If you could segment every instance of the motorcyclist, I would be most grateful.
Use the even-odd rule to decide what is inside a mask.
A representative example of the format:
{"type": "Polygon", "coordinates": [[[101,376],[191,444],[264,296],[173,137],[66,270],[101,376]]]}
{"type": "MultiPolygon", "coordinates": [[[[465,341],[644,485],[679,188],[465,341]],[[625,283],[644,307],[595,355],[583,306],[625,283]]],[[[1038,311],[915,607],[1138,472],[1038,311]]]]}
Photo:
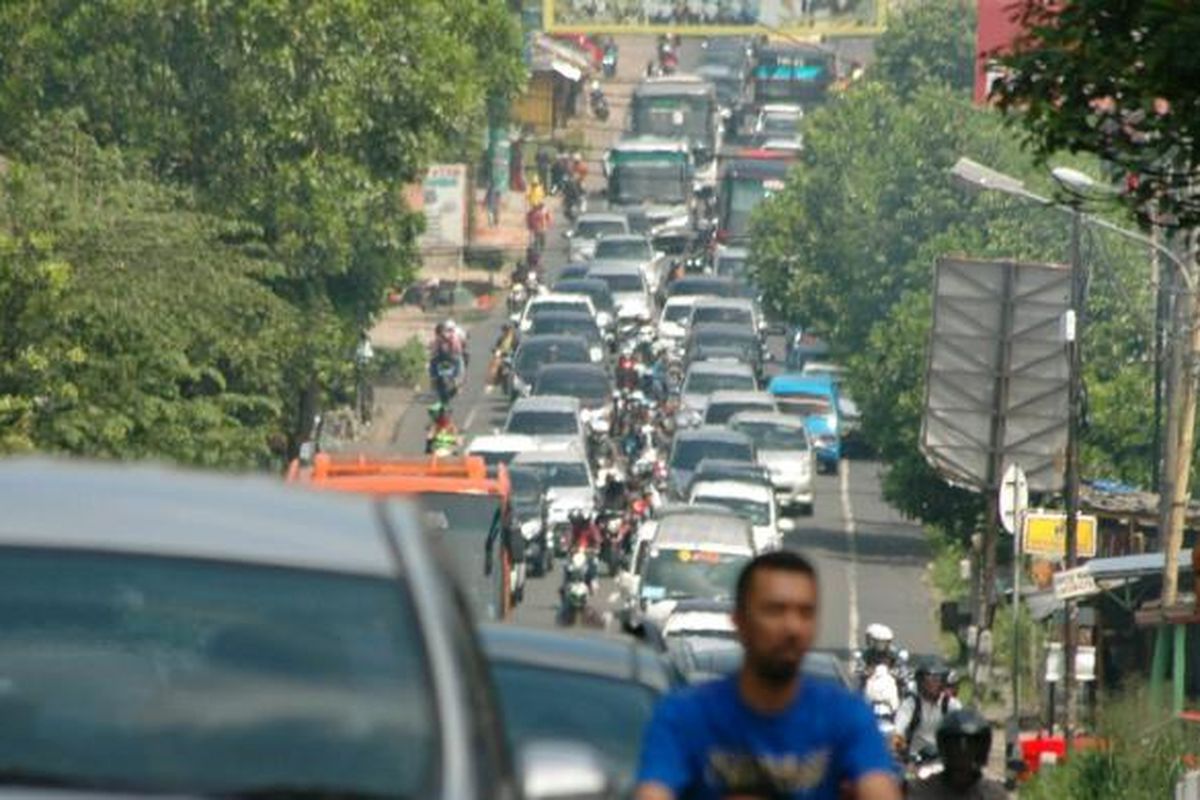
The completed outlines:
{"type": "Polygon", "coordinates": [[[884,664],[890,669],[894,668],[898,661],[897,653],[894,648],[894,633],[889,626],[879,623],[873,623],[868,625],[864,633],[864,648],[861,655],[863,674],[868,676],[878,664],[884,664]]]}
{"type": "Polygon", "coordinates": [[[973,709],[961,709],[947,714],[938,727],[936,734],[938,754],[944,768],[940,773],[909,783],[907,798],[911,800],[1004,800],[1008,795],[1000,782],[984,776],[983,769],[987,763],[992,743],[992,731],[986,720],[973,709]]]}
{"type": "Polygon", "coordinates": [[[516,326],[509,320],[502,324],[500,332],[493,347],[491,364],[489,364],[488,383],[489,388],[499,383],[501,377],[503,360],[515,351],[517,342],[516,326]]]}
{"type": "Polygon", "coordinates": [[[461,442],[457,428],[451,416],[449,407],[441,402],[435,402],[427,408],[431,421],[426,436],[426,453],[431,453],[457,450],[461,442]]]}
{"type": "Polygon", "coordinates": [[[583,550],[588,554],[588,565],[585,579],[591,592],[595,593],[597,576],[597,568],[594,557],[602,542],[602,534],[599,527],[593,519],[581,509],[576,508],[570,512],[568,518],[571,525],[570,539],[571,543],[570,551],[583,550]]]}
{"type": "Polygon", "coordinates": [[[946,690],[946,679],[949,669],[938,661],[920,665],[916,672],[917,693],[903,698],[895,717],[896,733],[893,745],[906,759],[921,760],[931,758],[937,752],[937,733],[939,726],[949,713],[960,710],[962,706],[960,701],[946,690]]]}

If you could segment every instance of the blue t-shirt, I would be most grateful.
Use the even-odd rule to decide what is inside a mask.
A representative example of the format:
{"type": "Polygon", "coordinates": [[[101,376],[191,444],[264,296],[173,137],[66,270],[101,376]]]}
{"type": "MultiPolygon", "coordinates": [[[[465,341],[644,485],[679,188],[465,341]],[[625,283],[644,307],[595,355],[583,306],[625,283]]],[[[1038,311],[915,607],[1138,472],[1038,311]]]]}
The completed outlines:
{"type": "Polygon", "coordinates": [[[833,681],[805,676],[789,709],[776,714],[761,714],[743,702],[735,675],[670,694],[660,701],[644,737],[637,782],[656,782],[671,788],[677,797],[692,800],[721,800],[729,796],[797,800],[837,800],[841,780],[856,780],[871,772],[893,772],[894,763],[870,710],[860,698],[833,681]]]}

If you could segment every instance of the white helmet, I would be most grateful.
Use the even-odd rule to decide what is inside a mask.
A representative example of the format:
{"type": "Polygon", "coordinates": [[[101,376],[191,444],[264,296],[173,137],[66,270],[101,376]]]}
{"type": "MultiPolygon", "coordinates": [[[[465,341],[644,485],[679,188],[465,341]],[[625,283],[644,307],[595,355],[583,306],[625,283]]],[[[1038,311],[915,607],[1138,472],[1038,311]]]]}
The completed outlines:
{"type": "Polygon", "coordinates": [[[885,652],[889,650],[894,639],[894,633],[891,628],[883,624],[877,623],[872,623],[866,628],[865,635],[866,650],[870,651],[885,652]]]}

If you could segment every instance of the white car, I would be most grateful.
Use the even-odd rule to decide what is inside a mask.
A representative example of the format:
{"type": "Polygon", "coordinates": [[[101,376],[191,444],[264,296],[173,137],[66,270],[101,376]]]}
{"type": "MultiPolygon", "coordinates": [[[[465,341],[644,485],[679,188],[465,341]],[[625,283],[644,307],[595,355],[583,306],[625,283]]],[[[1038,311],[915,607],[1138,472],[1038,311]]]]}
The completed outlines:
{"type": "Polygon", "coordinates": [[[748,520],[752,525],[755,551],[759,553],[779,549],[783,543],[783,534],[794,529],[794,523],[789,519],[780,519],[774,493],[771,488],[757,484],[734,481],[706,481],[696,486],[689,498],[691,504],[714,505],[723,507],[748,520]]]}
{"type": "Polygon", "coordinates": [[[536,296],[529,300],[518,320],[518,327],[521,332],[526,332],[531,328],[534,314],[553,312],[584,312],[596,319],[596,310],[589,296],[582,294],[549,293],[542,295],[536,296]]]}
{"type": "Polygon", "coordinates": [[[467,446],[466,451],[467,455],[480,455],[490,467],[500,463],[507,464],[521,453],[539,449],[538,440],[532,436],[521,434],[484,434],[474,437],[467,446]]]}
{"type": "Polygon", "coordinates": [[[586,212],[579,216],[573,229],[563,234],[569,239],[569,260],[573,262],[588,260],[594,257],[599,237],[606,236],[628,234],[630,230],[627,216],[621,213],[605,211],[586,212]]]}
{"type": "Polygon", "coordinates": [[[621,262],[608,262],[598,258],[587,273],[587,278],[603,280],[607,286],[612,296],[616,312],[618,328],[634,323],[649,322],[652,318],[651,290],[641,268],[634,264],[621,262]]]}
{"type": "Polygon", "coordinates": [[[680,347],[686,338],[691,311],[692,307],[699,298],[698,296],[682,296],[668,298],[661,311],[657,327],[657,335],[660,342],[669,347],[680,347]]]}
{"type": "Polygon", "coordinates": [[[511,406],[504,429],[505,433],[526,435],[537,441],[539,448],[578,447],[581,452],[586,452],[586,432],[581,417],[581,407],[577,398],[563,396],[545,395],[518,398],[511,406]]]}
{"type": "Polygon", "coordinates": [[[702,424],[708,403],[714,392],[723,391],[756,391],[758,384],[752,367],[745,363],[726,361],[698,361],[690,365],[681,388],[681,401],[676,421],[679,426],[697,426],[702,424]]]}
{"type": "Polygon", "coordinates": [[[779,505],[786,508],[798,508],[802,514],[812,515],[815,495],[814,489],[815,455],[803,419],[794,415],[783,413],[747,411],[733,415],[728,422],[730,428],[744,433],[756,442],[759,461],[768,469],[779,505]]]}
{"type": "Polygon", "coordinates": [[[565,554],[570,528],[569,516],[572,510],[578,509],[589,515],[594,513],[596,508],[596,482],[584,450],[576,447],[546,449],[521,454],[512,461],[513,466],[529,467],[537,470],[546,491],[547,507],[547,523],[550,529],[551,541],[558,555],[565,554]]]}

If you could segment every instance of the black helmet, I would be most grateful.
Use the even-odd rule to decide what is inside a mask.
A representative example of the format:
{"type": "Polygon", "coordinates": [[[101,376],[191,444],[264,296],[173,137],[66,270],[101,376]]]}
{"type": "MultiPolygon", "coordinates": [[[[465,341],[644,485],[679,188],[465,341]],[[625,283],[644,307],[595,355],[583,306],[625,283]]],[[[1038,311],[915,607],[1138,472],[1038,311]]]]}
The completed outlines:
{"type": "Polygon", "coordinates": [[[946,715],[939,726],[936,735],[939,754],[944,762],[962,763],[966,761],[981,771],[988,761],[992,740],[992,730],[986,719],[973,709],[959,709],[946,715]]]}
{"type": "Polygon", "coordinates": [[[930,676],[940,678],[943,682],[947,682],[952,670],[943,662],[939,659],[934,658],[926,661],[919,665],[915,672],[915,677],[919,681],[925,677],[930,676]]]}
{"type": "Polygon", "coordinates": [[[579,523],[585,520],[586,516],[583,510],[578,508],[570,510],[568,517],[571,523],[579,523]]]}

